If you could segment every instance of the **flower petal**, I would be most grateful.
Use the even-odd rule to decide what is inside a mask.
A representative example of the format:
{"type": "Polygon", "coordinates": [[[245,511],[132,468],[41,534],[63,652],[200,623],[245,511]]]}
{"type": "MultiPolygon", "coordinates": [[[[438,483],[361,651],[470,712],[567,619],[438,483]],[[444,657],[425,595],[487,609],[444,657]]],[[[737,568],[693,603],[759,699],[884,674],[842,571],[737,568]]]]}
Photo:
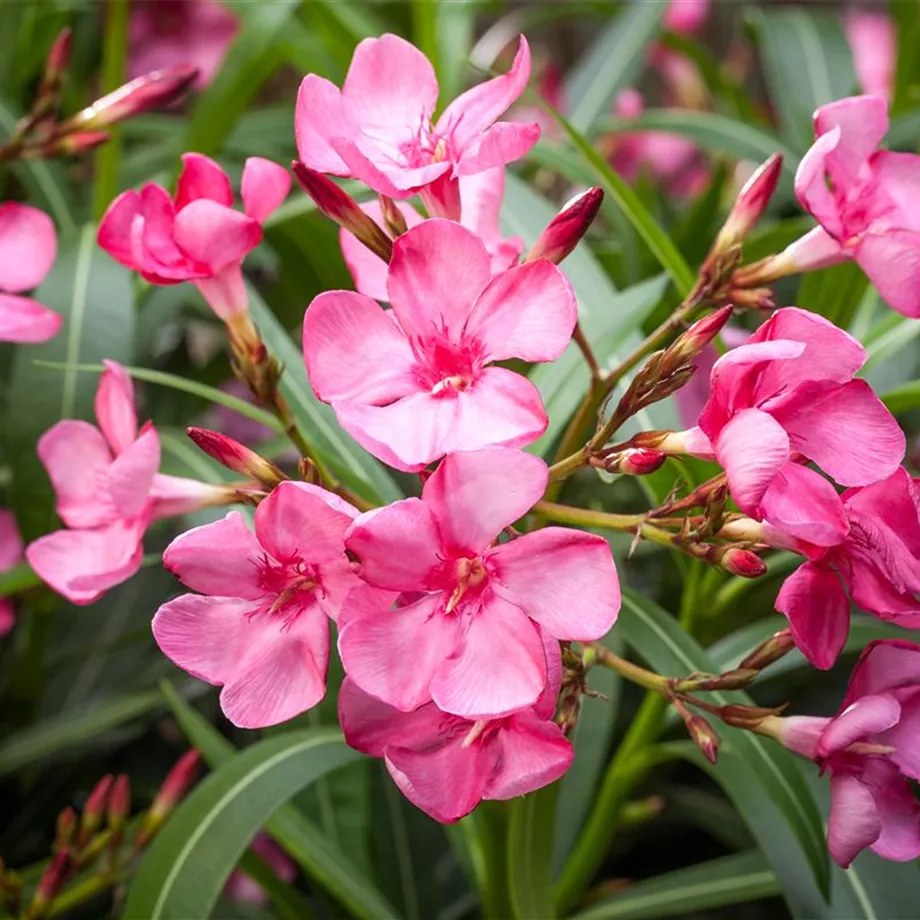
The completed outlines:
{"type": "Polygon", "coordinates": [[[149,422],[136,441],[117,456],[110,466],[108,472],[108,487],[114,505],[120,515],[127,519],[137,518],[147,506],[153,482],[160,464],[160,442],[156,431],[149,422]]]}
{"type": "Polygon", "coordinates": [[[870,231],[862,236],[856,254],[856,260],[885,301],[894,309],[906,316],[914,318],[920,317],[920,232],[888,228],[880,231],[870,231]]]}
{"type": "Polygon", "coordinates": [[[874,800],[876,812],[881,821],[882,828],[877,840],[870,846],[873,852],[885,859],[904,862],[916,859],[920,853],[920,807],[910,786],[898,772],[894,763],[880,758],[870,758],[865,766],[864,774],[869,784],[874,800]]]}
{"type": "Polygon", "coordinates": [[[55,261],[57,250],[57,240],[53,221],[48,215],[34,207],[14,202],[0,203],[0,290],[17,293],[38,287],[50,270],[55,261]]]}
{"type": "Polygon", "coordinates": [[[857,776],[843,773],[831,776],[831,809],[828,825],[828,847],[835,862],[843,868],[848,868],[860,851],[874,843],[881,835],[882,825],[872,794],[867,786],[863,784],[857,776]]]}
{"type": "Polygon", "coordinates": [[[830,482],[813,470],[795,463],[787,463],[775,474],[762,499],[760,505],[763,520],[794,538],[822,547],[834,546],[843,542],[849,530],[846,512],[838,494],[830,482]]]}
{"type": "Polygon", "coordinates": [[[134,405],[134,388],[131,378],[120,364],[106,359],[103,363],[106,369],[100,377],[94,400],[94,411],[99,427],[116,455],[127,449],[137,438],[137,417],[134,405]]]}
{"type": "Polygon", "coordinates": [[[56,336],[63,323],[63,317],[33,299],[11,294],[0,294],[0,342],[9,342],[29,344],[44,342],[56,336]]]}
{"type": "Polygon", "coordinates": [[[518,605],[550,635],[558,639],[584,641],[599,639],[609,631],[616,619],[621,603],[619,582],[609,544],[600,536],[558,527],[549,527],[522,536],[491,551],[486,562],[495,580],[495,590],[508,600],[518,605]],[[577,596],[577,605],[571,602],[577,596]]]}
{"type": "Polygon", "coordinates": [[[302,81],[298,91],[295,113],[295,136],[299,159],[312,169],[338,176],[349,176],[349,170],[331,144],[332,138],[351,136],[358,130],[350,109],[343,99],[340,90],[328,80],[310,73],[302,81]]]}
{"type": "Polygon", "coordinates": [[[472,720],[497,718],[535,704],[543,690],[546,680],[547,668],[543,642],[537,627],[521,609],[495,595],[483,599],[481,608],[472,616],[456,647],[443,649],[445,653],[430,682],[430,695],[440,710],[472,720]]]}
{"type": "Polygon", "coordinates": [[[174,239],[183,251],[196,261],[208,266],[213,275],[229,265],[240,261],[262,241],[262,229],[257,221],[232,209],[206,199],[199,199],[191,203],[177,214],[174,227],[174,239]]]}
{"type": "Polygon", "coordinates": [[[852,672],[845,697],[841,708],[845,709],[857,699],[864,696],[889,693],[920,686],[920,646],[910,641],[889,639],[872,641],[866,646],[852,672]]]}
{"type": "Polygon", "coordinates": [[[129,189],[113,200],[102,216],[97,233],[97,244],[118,262],[134,270],[141,270],[144,266],[138,262],[132,242],[133,228],[136,221],[142,221],[143,208],[141,196],[135,189],[129,189]]]}
{"type": "Polygon", "coordinates": [[[523,516],[542,496],[548,480],[547,465],[538,457],[521,451],[499,448],[492,448],[466,453],[455,453],[448,456],[424,485],[422,499],[433,513],[444,548],[479,555],[508,526],[523,516]]]}
{"type": "Polygon", "coordinates": [[[839,132],[839,141],[829,161],[829,171],[835,184],[839,186],[857,179],[862,166],[886,135],[889,126],[888,103],[882,96],[860,95],[837,100],[822,106],[817,110],[814,117],[815,131],[819,138],[834,132],[839,132]]]}
{"type": "Polygon", "coordinates": [[[270,160],[260,157],[248,157],[245,163],[241,181],[241,195],[244,206],[245,214],[261,224],[283,203],[291,188],[291,175],[288,170],[270,160]]]}
{"type": "Polygon", "coordinates": [[[889,694],[862,696],[833,718],[822,734],[816,753],[819,758],[824,759],[843,751],[852,744],[869,740],[875,735],[896,725],[901,715],[901,708],[896,698],[889,694]]]}
{"type": "Polygon", "coordinates": [[[8,509],[0,509],[0,572],[8,571],[24,559],[24,547],[21,535],[19,531],[15,515],[8,509]]]}
{"type": "Polygon", "coordinates": [[[202,154],[192,152],[181,155],[183,167],[178,179],[175,200],[175,207],[177,212],[193,201],[201,199],[210,200],[229,208],[233,203],[233,194],[228,176],[214,160],[202,154]]]}
{"type": "Polygon", "coordinates": [[[454,170],[454,175],[461,178],[493,168],[502,167],[523,157],[535,146],[540,136],[540,127],[536,124],[527,125],[508,122],[500,122],[490,127],[468,144],[454,170]]]}
{"type": "Polygon", "coordinates": [[[827,174],[832,168],[832,163],[841,141],[839,127],[817,139],[801,160],[795,175],[795,194],[803,208],[815,218],[826,232],[836,239],[843,241],[846,234],[837,202],[827,183],[827,174]]]}
{"type": "Polygon", "coordinates": [[[327,291],[314,298],[304,317],[303,346],[308,376],[318,398],[328,402],[346,401],[373,405],[386,404],[420,390],[416,372],[417,363],[410,344],[389,313],[364,295],[346,291],[327,291]]]}

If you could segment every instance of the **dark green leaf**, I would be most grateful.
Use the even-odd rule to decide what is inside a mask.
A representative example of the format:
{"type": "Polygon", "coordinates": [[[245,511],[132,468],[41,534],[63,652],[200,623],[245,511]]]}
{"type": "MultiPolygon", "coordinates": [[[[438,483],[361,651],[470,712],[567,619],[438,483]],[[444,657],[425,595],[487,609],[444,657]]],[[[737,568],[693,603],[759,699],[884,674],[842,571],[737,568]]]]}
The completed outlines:
{"type": "Polygon", "coordinates": [[[507,842],[508,880],[511,902],[515,917],[519,920],[551,920],[555,916],[552,880],[553,845],[555,816],[560,786],[557,782],[512,802],[507,842]]]}
{"type": "Polygon", "coordinates": [[[915,380],[894,388],[881,397],[883,402],[894,415],[901,415],[920,408],[920,381],[915,380]]]}
{"type": "Polygon", "coordinates": [[[810,273],[803,276],[795,303],[804,309],[820,314],[843,329],[848,328],[868,286],[868,280],[862,270],[853,261],[810,273]]]}

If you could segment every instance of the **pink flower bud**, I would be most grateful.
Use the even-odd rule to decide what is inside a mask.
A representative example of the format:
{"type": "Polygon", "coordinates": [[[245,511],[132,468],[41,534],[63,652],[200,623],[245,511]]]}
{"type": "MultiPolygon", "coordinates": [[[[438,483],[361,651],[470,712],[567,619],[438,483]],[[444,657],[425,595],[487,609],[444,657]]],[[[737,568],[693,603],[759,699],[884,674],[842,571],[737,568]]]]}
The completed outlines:
{"type": "Polygon", "coordinates": [[[197,778],[201,759],[197,750],[193,748],[180,758],[166,777],[149,809],[143,818],[135,840],[135,849],[140,850],[148,844],[181,800],[187,793],[197,778]]]}
{"type": "Polygon", "coordinates": [[[780,154],[774,154],[758,168],[745,184],[739,193],[727,219],[720,231],[713,246],[713,252],[721,252],[742,242],[749,234],[765,210],[775,190],[784,160],[780,154]]]}
{"type": "Polygon", "coordinates": [[[342,188],[322,174],[309,168],[299,161],[293,161],[292,168],[298,181],[323,214],[351,233],[369,249],[388,263],[392,255],[392,242],[370,216],[363,212],[356,202],[342,188]]]}
{"type": "Polygon", "coordinates": [[[30,917],[39,917],[43,915],[63,886],[70,872],[72,865],[70,853],[65,849],[54,854],[49,865],[42,876],[36,888],[26,916],[30,917]]]}
{"type": "Polygon", "coordinates": [[[130,812],[131,797],[129,776],[121,774],[116,777],[110,793],[107,811],[107,819],[109,826],[113,829],[121,828],[130,812]]]}
{"type": "Polygon", "coordinates": [[[711,764],[715,764],[717,760],[719,747],[719,738],[712,726],[702,717],[698,715],[693,715],[684,720],[691,739],[711,764]]]}
{"type": "Polygon", "coordinates": [[[73,34],[71,28],[64,28],[58,35],[51,47],[47,56],[43,73],[41,87],[39,93],[46,92],[58,87],[69,64],[71,55],[73,34]]]}
{"type": "Polygon", "coordinates": [[[381,194],[378,196],[380,204],[385,226],[390,235],[395,238],[407,232],[408,227],[406,219],[403,213],[392,199],[385,195],[381,194]]]}
{"type": "Polygon", "coordinates": [[[109,131],[96,131],[94,132],[75,132],[53,140],[50,144],[43,149],[44,155],[49,157],[65,155],[70,156],[84,154],[107,142],[112,137],[109,131]]]}
{"type": "Polygon", "coordinates": [[[223,434],[205,429],[190,427],[186,430],[188,435],[200,449],[227,468],[242,475],[253,478],[271,488],[288,478],[271,462],[246,446],[223,434]]]}
{"type": "Polygon", "coordinates": [[[82,812],[79,829],[77,836],[77,844],[81,847],[87,843],[100,824],[105,811],[113,779],[113,775],[105,775],[96,785],[88,796],[82,812]]]}
{"type": "Polygon", "coordinates": [[[623,474],[640,476],[651,474],[660,468],[666,460],[668,455],[662,451],[648,448],[628,448],[607,458],[604,464],[604,469],[609,472],[618,472],[623,474]]]}
{"type": "Polygon", "coordinates": [[[59,815],[57,820],[54,847],[57,850],[68,847],[72,839],[77,826],[77,814],[74,808],[68,806],[59,815]]]}
{"type": "Polygon", "coordinates": [[[722,556],[720,562],[721,567],[733,574],[746,578],[757,578],[767,573],[767,566],[757,554],[749,550],[737,548],[730,548],[722,556]]]}
{"type": "Polygon", "coordinates": [[[524,260],[528,262],[543,258],[558,265],[570,253],[583,237],[599,212],[604,196],[603,189],[594,186],[570,200],[547,226],[524,260]]]}
{"type": "Polygon", "coordinates": [[[728,305],[715,311],[695,322],[690,328],[680,335],[666,351],[661,362],[662,368],[669,370],[685,365],[699,354],[719,334],[730,318],[734,309],[732,305],[728,305]]]}
{"type": "Polygon", "coordinates": [[[796,646],[790,630],[787,628],[776,633],[746,656],[739,665],[739,668],[759,671],[783,657],[796,646]]]}

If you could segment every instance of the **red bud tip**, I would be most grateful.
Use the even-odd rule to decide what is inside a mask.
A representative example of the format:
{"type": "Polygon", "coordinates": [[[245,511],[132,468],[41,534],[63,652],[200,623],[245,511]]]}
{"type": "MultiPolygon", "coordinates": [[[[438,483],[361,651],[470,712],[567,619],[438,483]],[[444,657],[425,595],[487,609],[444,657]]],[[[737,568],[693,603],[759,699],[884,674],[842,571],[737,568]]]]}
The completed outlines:
{"type": "Polygon", "coordinates": [[[54,79],[60,74],[67,69],[70,60],[73,40],[73,34],[71,28],[64,28],[58,35],[51,47],[47,56],[45,66],[45,80],[54,79]]]}
{"type": "Polygon", "coordinates": [[[311,169],[300,161],[295,160],[291,163],[294,174],[300,184],[324,215],[351,233],[368,248],[388,263],[392,254],[392,241],[384,232],[341,187],[321,173],[311,169]]]}
{"type": "Polygon", "coordinates": [[[742,242],[748,235],[764,212],[775,190],[784,161],[780,154],[774,154],[758,168],[745,184],[738,195],[732,209],[713,246],[713,252],[721,252],[742,242]]]}
{"type": "Polygon", "coordinates": [[[406,232],[408,228],[405,216],[395,202],[390,198],[380,193],[378,196],[382,211],[386,230],[394,239],[406,232]]]}
{"type": "Polygon", "coordinates": [[[84,820],[87,816],[92,817],[100,818],[105,810],[110,790],[114,780],[113,775],[106,775],[96,783],[97,784],[89,794],[84,805],[83,814],[84,820]]]}
{"type": "Polygon", "coordinates": [[[685,365],[700,353],[722,330],[730,318],[734,309],[731,304],[718,309],[697,321],[678,337],[675,341],[666,351],[661,364],[673,367],[679,367],[685,365]]]}
{"type": "Polygon", "coordinates": [[[68,847],[72,839],[78,823],[77,813],[73,807],[67,806],[59,815],[57,819],[55,841],[54,846],[56,850],[68,847]]]}
{"type": "Polygon", "coordinates": [[[691,739],[711,764],[717,763],[719,745],[719,738],[712,726],[703,718],[697,715],[693,715],[684,720],[691,739]]]}
{"type": "Polygon", "coordinates": [[[660,450],[648,448],[627,448],[608,457],[603,463],[603,467],[606,471],[638,476],[651,474],[660,468],[666,460],[668,455],[660,450]]]}
{"type": "Polygon", "coordinates": [[[121,774],[116,777],[110,793],[107,811],[107,819],[110,826],[116,828],[122,825],[130,812],[131,797],[129,776],[121,774]]]}
{"type": "Polygon", "coordinates": [[[722,568],[735,575],[747,578],[757,578],[767,573],[767,567],[763,560],[755,553],[749,550],[734,548],[730,548],[723,555],[720,561],[722,568]]]}
{"type": "Polygon", "coordinates": [[[97,132],[77,132],[66,135],[53,141],[46,152],[49,156],[72,155],[80,155],[88,152],[100,146],[110,140],[111,134],[107,130],[97,132]]]}
{"type": "Polygon", "coordinates": [[[603,190],[598,187],[593,187],[575,197],[568,202],[547,226],[523,261],[528,262],[541,258],[557,264],[570,254],[583,237],[599,212],[604,196],[603,190]]]}
{"type": "Polygon", "coordinates": [[[190,427],[187,431],[188,436],[206,454],[229,469],[242,475],[253,478],[268,486],[275,486],[287,478],[273,463],[249,448],[223,434],[205,429],[190,427]]]}
{"type": "Polygon", "coordinates": [[[199,752],[193,748],[181,757],[170,771],[160,788],[151,807],[150,812],[164,817],[171,812],[192,786],[197,778],[201,761],[199,752]]]}
{"type": "Polygon", "coordinates": [[[60,850],[52,856],[51,861],[41,878],[36,888],[27,916],[32,917],[41,915],[54,899],[61,889],[69,873],[71,865],[71,858],[68,850],[60,850]]]}

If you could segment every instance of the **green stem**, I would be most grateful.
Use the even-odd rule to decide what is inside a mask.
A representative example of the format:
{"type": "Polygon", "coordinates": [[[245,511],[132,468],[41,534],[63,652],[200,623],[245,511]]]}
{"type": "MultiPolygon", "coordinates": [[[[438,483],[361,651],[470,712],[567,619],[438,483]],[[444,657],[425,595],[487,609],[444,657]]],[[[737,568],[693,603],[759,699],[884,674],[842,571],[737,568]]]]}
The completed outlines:
{"type": "Polygon", "coordinates": [[[668,690],[669,678],[665,677],[618,656],[601,643],[594,643],[591,647],[593,654],[593,661],[614,671],[629,681],[646,689],[666,694],[668,690]]]}
{"type": "Polygon", "coordinates": [[[74,885],[53,900],[45,916],[49,918],[65,915],[81,905],[96,898],[110,889],[125,878],[122,872],[94,875],[74,885]]]}

